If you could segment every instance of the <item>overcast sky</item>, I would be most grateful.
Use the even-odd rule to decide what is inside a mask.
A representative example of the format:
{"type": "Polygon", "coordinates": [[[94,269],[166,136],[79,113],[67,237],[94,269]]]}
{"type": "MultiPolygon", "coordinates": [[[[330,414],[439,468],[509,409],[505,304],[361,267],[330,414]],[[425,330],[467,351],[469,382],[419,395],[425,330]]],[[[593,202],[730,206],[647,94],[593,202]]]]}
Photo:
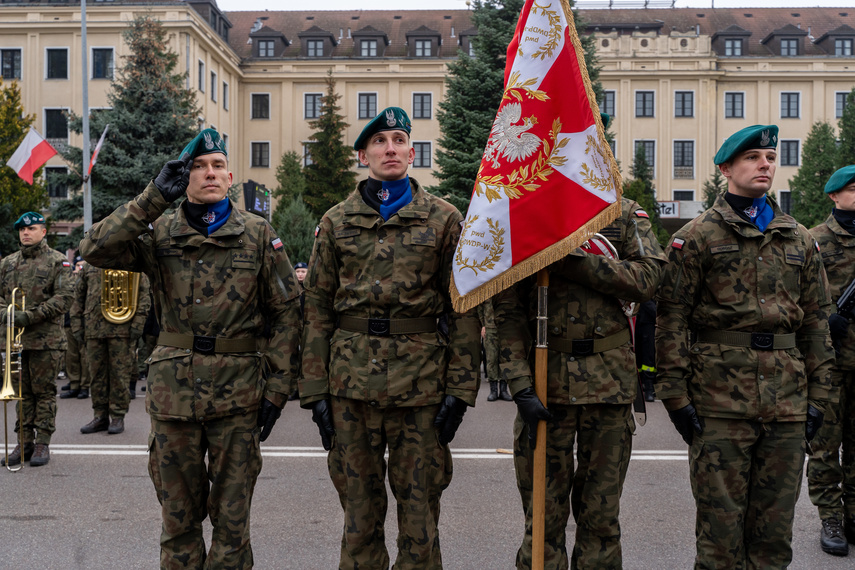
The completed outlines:
{"type": "MultiPolygon", "coordinates": [[[[314,0],[305,3],[293,0],[216,0],[222,11],[257,10],[283,10],[286,6],[296,10],[306,9],[325,10],[382,10],[443,9],[466,9],[466,0],[432,0],[423,2],[402,0],[314,0]]],[[[853,0],[775,0],[771,3],[767,0],[677,0],[676,7],[702,7],[709,8],[713,3],[717,8],[734,7],[772,7],[807,7],[816,6],[853,7],[853,0]]],[[[608,0],[577,0],[577,5],[584,7],[607,7],[608,0]]],[[[615,0],[616,7],[639,7],[643,5],[643,1],[615,0]]],[[[667,0],[651,0],[654,5],[667,5],[667,0]]]]}

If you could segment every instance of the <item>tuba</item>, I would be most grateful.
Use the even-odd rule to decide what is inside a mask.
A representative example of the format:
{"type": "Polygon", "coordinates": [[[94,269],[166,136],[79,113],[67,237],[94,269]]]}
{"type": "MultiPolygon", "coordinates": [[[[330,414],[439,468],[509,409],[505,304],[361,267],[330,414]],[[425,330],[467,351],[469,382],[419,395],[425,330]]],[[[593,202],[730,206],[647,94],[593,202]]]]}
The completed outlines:
{"type": "Polygon", "coordinates": [[[129,322],[133,317],[137,309],[138,301],[140,273],[111,269],[101,269],[101,313],[108,322],[115,324],[123,324],[129,322]]]}
{"type": "Polygon", "coordinates": [[[25,310],[25,297],[21,289],[16,288],[12,290],[11,301],[7,308],[6,314],[5,351],[2,355],[3,359],[3,383],[0,389],[0,399],[4,405],[4,435],[5,463],[8,470],[14,472],[24,468],[24,457],[23,428],[20,424],[22,415],[22,353],[23,347],[22,336],[25,328],[14,326],[15,310],[25,310]],[[21,461],[16,469],[9,465],[8,405],[10,401],[18,401],[18,419],[19,423],[18,442],[21,455],[21,461]],[[12,381],[13,375],[17,375],[17,396],[12,381]]]}

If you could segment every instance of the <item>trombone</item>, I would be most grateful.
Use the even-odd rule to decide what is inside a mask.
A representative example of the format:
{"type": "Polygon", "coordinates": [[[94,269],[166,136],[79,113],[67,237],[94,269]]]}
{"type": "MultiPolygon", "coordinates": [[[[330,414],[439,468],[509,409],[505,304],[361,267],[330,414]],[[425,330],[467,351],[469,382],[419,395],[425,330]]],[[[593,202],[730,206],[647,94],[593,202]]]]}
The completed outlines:
{"type": "Polygon", "coordinates": [[[5,463],[8,470],[14,472],[18,471],[23,468],[25,451],[23,439],[22,412],[22,353],[23,347],[22,336],[25,328],[14,326],[15,310],[25,311],[25,297],[23,292],[19,287],[12,290],[11,301],[6,310],[6,346],[3,355],[3,383],[0,392],[0,399],[4,405],[4,435],[5,463]],[[9,465],[8,403],[17,400],[17,415],[19,424],[18,437],[18,442],[21,458],[19,465],[15,468],[9,465]],[[18,385],[17,396],[13,386],[12,375],[17,375],[18,385]]]}

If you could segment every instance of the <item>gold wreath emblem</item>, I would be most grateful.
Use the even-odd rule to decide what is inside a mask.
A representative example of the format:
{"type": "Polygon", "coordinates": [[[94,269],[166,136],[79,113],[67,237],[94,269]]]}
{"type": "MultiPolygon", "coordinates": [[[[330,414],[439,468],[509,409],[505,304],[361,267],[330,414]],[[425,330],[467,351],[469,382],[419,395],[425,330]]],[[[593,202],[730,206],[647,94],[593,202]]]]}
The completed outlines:
{"type": "Polygon", "coordinates": [[[583,176],[583,181],[594,189],[604,192],[610,191],[613,187],[609,174],[607,152],[605,144],[596,137],[588,134],[585,152],[586,156],[590,156],[594,167],[590,169],[587,163],[582,163],[582,169],[579,174],[583,176]]]}
{"type": "MultiPolygon", "coordinates": [[[[547,57],[552,57],[554,51],[559,45],[562,35],[562,27],[560,18],[558,11],[547,9],[552,7],[551,3],[545,6],[539,4],[535,1],[532,6],[532,14],[536,14],[539,9],[543,15],[547,17],[551,28],[549,33],[547,42],[531,56],[533,59],[538,57],[542,60],[547,57]]],[[[520,49],[519,54],[523,55],[520,49]]]]}
{"type": "MultiPolygon", "coordinates": [[[[505,229],[499,226],[498,222],[494,222],[492,218],[488,217],[486,219],[490,229],[489,231],[492,239],[492,244],[488,247],[486,243],[476,242],[472,245],[483,247],[488,250],[487,256],[483,260],[479,261],[473,258],[471,262],[469,257],[463,257],[462,248],[458,247],[456,252],[455,261],[460,269],[471,269],[476,275],[480,272],[490,270],[494,268],[496,262],[500,260],[501,256],[504,251],[504,237],[505,229]]],[[[460,238],[460,243],[464,245],[469,245],[464,242],[471,242],[466,237],[473,223],[480,218],[477,214],[464,223],[460,238]]]]}

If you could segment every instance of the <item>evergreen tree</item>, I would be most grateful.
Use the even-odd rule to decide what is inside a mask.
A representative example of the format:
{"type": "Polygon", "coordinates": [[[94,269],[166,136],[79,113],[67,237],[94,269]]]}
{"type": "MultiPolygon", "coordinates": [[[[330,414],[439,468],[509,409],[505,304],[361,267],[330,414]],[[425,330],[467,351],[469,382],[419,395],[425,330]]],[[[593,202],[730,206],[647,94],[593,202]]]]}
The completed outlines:
{"type": "MultiPolygon", "coordinates": [[[[123,38],[129,49],[108,92],[108,98],[111,108],[90,113],[90,138],[93,144],[98,140],[106,125],[110,127],[92,176],[92,203],[93,221],[98,221],[141,192],[145,185],[157,175],[165,163],[178,157],[181,150],[197,133],[197,117],[199,113],[194,92],[184,87],[185,73],[175,73],[179,58],[167,45],[166,31],[159,21],[149,16],[137,16],[123,33],[123,38]]],[[[64,159],[73,166],[68,182],[70,187],[81,187],[83,149],[69,146],[60,151],[64,159]]],[[[77,220],[83,217],[82,193],[60,203],[54,209],[54,218],[67,220],[77,220]]],[[[82,117],[71,112],[69,120],[70,131],[82,134],[82,117]]],[[[66,240],[73,248],[82,236],[81,227],[66,240]]]]}
{"type": "Polygon", "coordinates": [[[296,196],[302,196],[306,188],[306,182],[302,167],[300,155],[294,151],[288,151],[282,155],[279,166],[277,167],[276,174],[277,186],[273,193],[273,197],[282,202],[289,202],[296,196]]]}
{"type": "Polygon", "coordinates": [[[838,130],[840,143],[837,152],[836,169],[855,164],[855,88],[847,95],[846,103],[841,117],[838,122],[838,130]]]}
{"type": "Polygon", "coordinates": [[[661,245],[665,246],[670,238],[669,234],[662,226],[659,214],[659,206],[655,196],[655,189],[652,178],[652,170],[647,161],[643,145],[637,147],[631,173],[633,178],[624,182],[623,189],[623,197],[636,201],[648,213],[653,231],[661,245]]]}
{"type": "Polygon", "coordinates": [[[306,188],[303,198],[318,219],[330,208],[345,198],[355,188],[356,174],[351,169],[355,163],[353,148],[344,143],[344,132],[349,125],[340,113],[341,109],[337,102],[341,97],[335,90],[336,83],[330,68],[326,78],[327,89],[326,94],[321,99],[320,117],[308,124],[315,131],[310,137],[313,143],[309,145],[309,153],[312,163],[304,169],[306,188]]]}
{"type": "Polygon", "coordinates": [[[280,201],[272,216],[271,224],[276,231],[292,264],[302,261],[308,263],[314,242],[314,232],[318,218],[313,214],[304,201],[303,196],[298,194],[289,200],[280,201]]]}
{"type": "MultiPolygon", "coordinates": [[[[34,184],[30,185],[19,177],[11,167],[0,168],[0,254],[7,255],[19,249],[20,243],[17,231],[13,229],[13,224],[21,214],[30,211],[37,211],[48,206],[49,202],[46,188],[42,180],[42,168],[34,172],[34,184]]],[[[25,114],[21,101],[21,92],[17,81],[5,85],[0,78],[0,156],[9,159],[23,140],[30,127],[36,119],[34,114],[25,114]]]]}
{"type": "Polygon", "coordinates": [[[792,195],[792,208],[791,215],[799,222],[810,229],[826,219],[833,206],[833,202],[827,198],[824,189],[826,183],[835,170],[835,161],[837,154],[836,142],[832,126],[825,121],[814,123],[805,141],[802,156],[802,164],[797,173],[790,181],[790,188],[792,195]]]}
{"type": "Polygon", "coordinates": [[[717,165],[716,167],[715,165],[712,177],[703,184],[703,209],[706,210],[712,207],[717,197],[722,194],[727,190],[727,182],[725,178],[721,173],[717,165]]]}

